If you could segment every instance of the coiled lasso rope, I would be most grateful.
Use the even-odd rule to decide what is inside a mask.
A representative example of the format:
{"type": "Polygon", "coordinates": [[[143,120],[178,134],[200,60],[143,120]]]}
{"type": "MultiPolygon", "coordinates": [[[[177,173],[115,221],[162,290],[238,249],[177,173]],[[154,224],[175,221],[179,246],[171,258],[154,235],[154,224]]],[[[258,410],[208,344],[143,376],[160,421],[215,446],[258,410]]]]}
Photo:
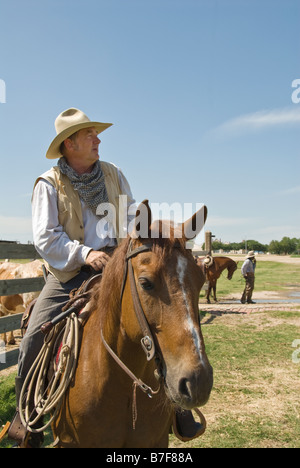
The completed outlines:
{"type": "Polygon", "coordinates": [[[19,403],[19,412],[22,423],[26,430],[35,433],[43,432],[52,422],[60,409],[64,396],[73,377],[76,369],[79,351],[79,332],[80,322],[75,312],[73,313],[64,320],[56,325],[54,329],[46,336],[43,346],[26,377],[24,384],[21,391],[19,403]],[[48,369],[51,362],[60,343],[62,342],[59,360],[53,375],[48,384],[48,369]],[[52,412],[52,414],[48,422],[43,426],[38,428],[34,427],[40,419],[52,412]]]}

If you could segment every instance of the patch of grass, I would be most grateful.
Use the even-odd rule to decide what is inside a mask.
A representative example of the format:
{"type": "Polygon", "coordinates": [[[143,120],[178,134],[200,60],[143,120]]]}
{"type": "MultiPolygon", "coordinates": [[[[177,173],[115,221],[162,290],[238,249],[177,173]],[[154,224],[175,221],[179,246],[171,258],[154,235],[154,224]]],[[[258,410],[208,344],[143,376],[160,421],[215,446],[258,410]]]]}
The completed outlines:
{"type": "MultiPolygon", "coordinates": [[[[15,387],[15,381],[16,373],[12,373],[7,377],[0,377],[0,429],[7,421],[11,422],[16,410],[15,387]]],[[[49,427],[44,434],[45,438],[43,446],[48,447],[53,441],[52,433],[49,427]]],[[[16,443],[6,437],[5,437],[0,444],[0,448],[10,448],[16,443]]]]}
{"type": "Polygon", "coordinates": [[[300,287],[300,269],[296,266],[292,264],[288,264],[273,262],[261,262],[257,261],[256,278],[256,289],[260,291],[269,290],[276,291],[283,290],[291,284],[295,287],[300,287]]]}
{"type": "MultiPolygon", "coordinates": [[[[0,427],[6,423],[7,421],[11,421],[15,411],[16,406],[15,395],[15,373],[5,378],[0,378],[0,427]]],[[[12,443],[6,437],[0,444],[0,448],[7,448],[12,446],[12,443]]]]}
{"type": "MultiPolygon", "coordinates": [[[[257,264],[255,278],[255,291],[281,291],[292,285],[296,288],[300,288],[300,269],[296,266],[292,264],[287,264],[276,262],[260,261],[258,259],[257,264]]],[[[245,285],[245,281],[241,274],[242,261],[238,263],[238,268],[234,274],[232,280],[227,280],[227,270],[224,271],[217,282],[217,297],[220,297],[228,295],[232,293],[242,293],[245,285]]],[[[204,293],[202,290],[200,297],[204,297],[204,293]]]]}
{"type": "Polygon", "coordinates": [[[300,316],[293,313],[286,315],[282,312],[258,312],[248,316],[227,314],[212,317],[207,313],[202,320],[202,327],[207,353],[214,370],[214,387],[209,402],[202,410],[207,420],[207,430],[203,436],[184,445],[172,436],[171,443],[173,447],[224,448],[260,448],[273,447],[300,448],[300,401],[299,388],[300,364],[292,363],[292,341],[299,337],[300,316]]]}

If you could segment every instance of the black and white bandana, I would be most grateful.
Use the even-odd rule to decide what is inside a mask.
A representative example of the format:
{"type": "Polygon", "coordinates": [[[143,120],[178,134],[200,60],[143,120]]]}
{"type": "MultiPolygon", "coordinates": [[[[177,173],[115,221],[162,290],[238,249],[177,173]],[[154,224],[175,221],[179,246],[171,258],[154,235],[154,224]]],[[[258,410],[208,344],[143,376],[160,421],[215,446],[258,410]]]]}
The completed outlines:
{"type": "Polygon", "coordinates": [[[108,202],[108,196],[105,184],[105,179],[101,167],[101,162],[97,161],[94,166],[92,172],[80,175],[69,166],[65,157],[61,157],[58,162],[58,166],[61,172],[67,176],[72,184],[74,189],[78,191],[79,196],[96,215],[96,210],[99,204],[108,202]]]}

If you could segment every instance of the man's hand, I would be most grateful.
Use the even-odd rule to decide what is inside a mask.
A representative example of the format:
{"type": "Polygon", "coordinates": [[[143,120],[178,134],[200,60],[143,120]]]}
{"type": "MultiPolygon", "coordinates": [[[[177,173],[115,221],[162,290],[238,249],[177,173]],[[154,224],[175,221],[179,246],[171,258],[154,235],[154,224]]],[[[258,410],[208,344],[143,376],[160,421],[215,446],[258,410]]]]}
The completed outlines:
{"type": "Polygon", "coordinates": [[[91,250],[88,255],[85,261],[86,265],[90,266],[96,271],[101,271],[105,266],[110,258],[106,253],[97,251],[91,250]]]}

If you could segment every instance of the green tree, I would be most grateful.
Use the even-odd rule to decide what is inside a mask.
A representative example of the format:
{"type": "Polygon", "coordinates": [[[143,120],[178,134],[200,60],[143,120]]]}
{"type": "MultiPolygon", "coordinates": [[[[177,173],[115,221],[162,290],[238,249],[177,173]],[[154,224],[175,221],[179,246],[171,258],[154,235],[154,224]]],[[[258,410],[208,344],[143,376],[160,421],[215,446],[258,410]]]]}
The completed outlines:
{"type": "Polygon", "coordinates": [[[248,250],[253,250],[259,252],[267,252],[268,250],[268,245],[261,244],[261,243],[255,240],[248,240],[247,243],[248,250]]]}
{"type": "Polygon", "coordinates": [[[273,254],[277,254],[278,255],[282,253],[282,248],[279,241],[275,240],[272,240],[269,245],[269,252],[273,254]]]}
{"type": "Polygon", "coordinates": [[[293,240],[288,237],[283,237],[283,238],[280,242],[282,250],[284,254],[290,254],[295,252],[296,250],[296,244],[293,240]]]}

